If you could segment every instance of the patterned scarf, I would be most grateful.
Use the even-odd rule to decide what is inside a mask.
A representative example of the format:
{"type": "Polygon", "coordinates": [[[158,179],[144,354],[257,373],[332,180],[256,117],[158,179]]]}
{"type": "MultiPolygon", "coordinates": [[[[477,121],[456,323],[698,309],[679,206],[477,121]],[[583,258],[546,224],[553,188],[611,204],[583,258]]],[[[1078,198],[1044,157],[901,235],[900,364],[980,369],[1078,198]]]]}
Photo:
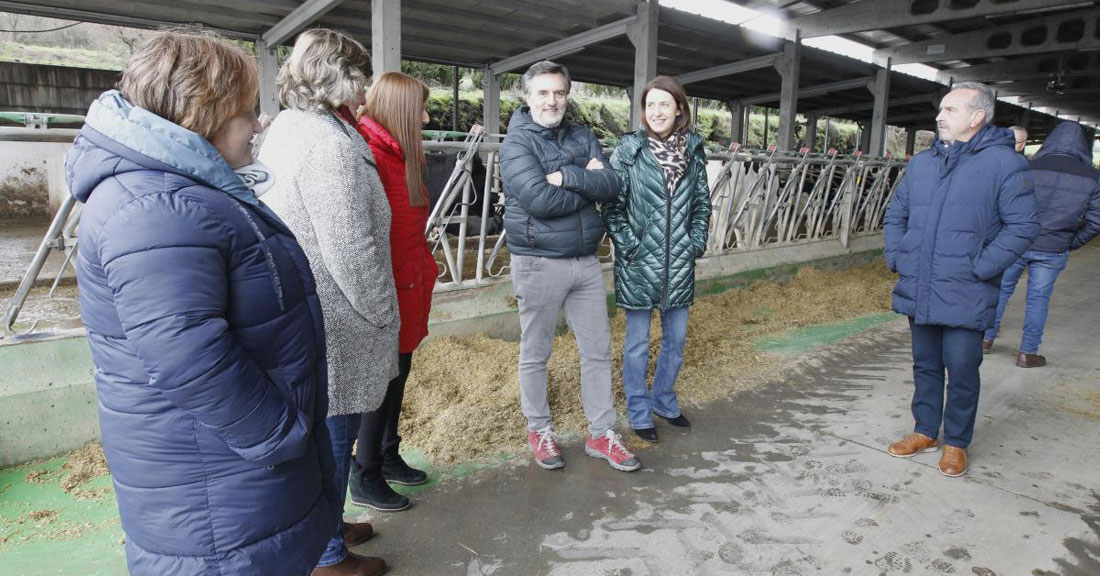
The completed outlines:
{"type": "Polygon", "coordinates": [[[648,146],[656,158],[664,173],[667,194],[671,197],[675,192],[679,183],[686,171],[687,165],[685,154],[686,139],[683,134],[673,134],[663,141],[652,136],[648,137],[648,146]]]}

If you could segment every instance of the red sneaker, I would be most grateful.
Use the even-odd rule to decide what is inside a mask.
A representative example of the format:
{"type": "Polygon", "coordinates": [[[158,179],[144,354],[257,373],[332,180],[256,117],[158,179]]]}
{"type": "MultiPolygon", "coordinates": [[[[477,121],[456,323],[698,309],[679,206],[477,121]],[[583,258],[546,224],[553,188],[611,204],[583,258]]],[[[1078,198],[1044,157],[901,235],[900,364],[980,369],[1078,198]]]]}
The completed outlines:
{"type": "Polygon", "coordinates": [[[537,464],[544,469],[558,469],[566,466],[556,443],[555,437],[550,427],[547,427],[542,429],[528,432],[528,444],[533,453],[537,464]]]}
{"type": "Polygon", "coordinates": [[[596,437],[589,436],[586,442],[585,451],[590,456],[606,460],[613,469],[621,471],[634,471],[641,468],[641,462],[621,443],[621,436],[608,429],[604,436],[596,437]]]}

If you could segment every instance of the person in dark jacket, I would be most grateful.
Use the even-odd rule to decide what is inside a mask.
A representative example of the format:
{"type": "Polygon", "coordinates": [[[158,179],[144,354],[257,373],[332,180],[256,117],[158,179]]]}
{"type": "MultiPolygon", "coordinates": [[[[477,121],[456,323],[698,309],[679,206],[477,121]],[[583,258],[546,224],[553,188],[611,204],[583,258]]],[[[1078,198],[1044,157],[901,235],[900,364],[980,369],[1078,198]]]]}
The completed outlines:
{"type": "Polygon", "coordinates": [[[1001,275],[1027,248],[1039,233],[1038,208],[1026,160],[1015,152],[1012,130],[991,126],[995,98],[991,90],[980,83],[960,83],[942,99],[937,119],[938,136],[930,149],[913,157],[889,207],[884,220],[885,256],[889,269],[900,276],[893,292],[893,310],[909,317],[912,339],[915,390],[912,405],[916,430],[906,438],[889,446],[890,455],[908,458],[919,452],[936,450],[942,423],[944,448],[938,469],[946,476],[959,476],[967,472],[967,448],[972,438],[979,394],[982,332],[994,322],[1001,275]],[[944,403],[945,367],[951,382],[944,403]]]}
{"type": "Polygon", "coordinates": [[[1016,365],[1025,368],[1046,366],[1046,358],[1038,353],[1044,330],[1050,299],[1056,279],[1068,262],[1069,252],[1086,244],[1100,233],[1100,173],[1092,165],[1092,144],[1081,125],[1073,122],[1063,122],[1053,129],[1031,161],[1030,166],[1040,210],[1041,233],[1029,248],[1003,275],[995,322],[984,334],[983,352],[991,352],[1008,301],[1025,269],[1028,274],[1023,334],[1016,358],[1016,365]]]}
{"type": "Polygon", "coordinates": [[[682,414],[674,387],[681,367],[688,323],[688,309],[694,299],[694,262],[705,251],[711,207],[706,169],[707,161],[702,137],[687,128],[691,125],[690,110],[684,88],[674,77],[658,76],[647,85],[642,95],[643,128],[624,137],[609,160],[621,183],[617,199],[602,206],[602,218],[615,247],[616,304],[626,311],[626,331],[623,356],[623,382],[630,425],[639,438],[655,443],[658,438],[651,411],[677,427],[690,427],[690,421],[682,414]],[[651,315],[656,308],[661,316],[662,338],[651,394],[647,385],[651,315]]]}
{"type": "Polygon", "coordinates": [[[71,193],[84,204],[77,267],[81,309],[94,362],[102,439],[119,507],[131,575],[208,576],[212,574],[303,576],[311,571],[338,523],[341,497],[333,488],[333,461],[325,425],[327,376],[324,322],[309,262],[289,229],[256,196],[270,184],[270,172],[252,160],[250,140],[257,130],[258,72],[252,55],[213,36],[170,31],[154,35],[131,57],[117,89],[104,93],[91,106],[65,166],[71,193]],[[248,184],[233,169],[249,171],[248,184]]]}
{"type": "Polygon", "coordinates": [[[611,388],[610,333],[602,268],[595,253],[604,229],[595,203],[613,200],[618,192],[618,178],[607,165],[599,142],[586,127],[564,120],[570,83],[566,68],[545,60],[531,66],[521,78],[527,104],[514,112],[499,154],[505,201],[505,236],[511,256],[511,273],[520,315],[519,379],[522,411],[528,420],[528,441],[537,464],[548,470],[565,466],[553,432],[547,392],[547,366],[559,313],[563,309],[579,348],[582,402],[589,425],[586,454],[607,460],[615,470],[636,471],[641,463],[628,451],[612,428],[616,419],[611,388]]]}
{"type": "Polygon", "coordinates": [[[424,180],[426,160],[421,143],[421,126],[430,122],[426,108],[429,87],[414,78],[397,72],[387,72],[376,79],[367,94],[366,103],[361,109],[356,128],[370,145],[392,214],[389,239],[400,315],[399,350],[399,375],[390,381],[382,405],[361,418],[355,460],[350,481],[351,497],[354,503],[382,510],[408,507],[408,499],[391,489],[386,481],[402,485],[419,485],[427,482],[427,474],[409,466],[400,455],[399,419],[406,381],[410,373],[413,353],[428,333],[428,319],[438,268],[424,235],[429,214],[427,189],[424,180]]]}

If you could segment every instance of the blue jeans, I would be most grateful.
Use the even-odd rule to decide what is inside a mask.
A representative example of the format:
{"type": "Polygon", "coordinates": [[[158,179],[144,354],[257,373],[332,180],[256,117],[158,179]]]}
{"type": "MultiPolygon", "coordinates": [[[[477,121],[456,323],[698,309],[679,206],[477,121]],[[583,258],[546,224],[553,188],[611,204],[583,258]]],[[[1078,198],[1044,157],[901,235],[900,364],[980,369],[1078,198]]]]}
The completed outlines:
{"type": "MultiPolygon", "coordinates": [[[[346,500],[351,461],[352,448],[357,438],[360,427],[361,414],[348,414],[346,415],[331,416],[326,419],[326,425],[329,431],[335,464],[333,474],[336,485],[336,493],[339,494],[342,502],[346,500]]],[[[335,534],[329,542],[323,555],[318,563],[318,568],[337,564],[346,558],[348,551],[343,539],[343,522],[342,515],[343,507],[341,504],[341,517],[335,534]]]]}
{"type": "Polygon", "coordinates": [[[1026,267],[1028,274],[1025,315],[1021,343],[1019,348],[1020,352],[1028,354],[1037,354],[1042,340],[1050,299],[1056,279],[1068,263],[1069,251],[1061,253],[1038,252],[1028,250],[1003,274],[995,324],[985,332],[984,340],[992,340],[996,338],[1007,303],[1012,295],[1023,272],[1026,267]]]}
{"type": "Polygon", "coordinates": [[[628,419],[633,429],[654,428],[650,411],[667,418],[674,418],[681,415],[674,386],[682,365],[684,344],[686,339],[689,311],[688,306],[660,311],[662,338],[651,395],[647,385],[647,372],[649,360],[649,338],[652,310],[626,310],[626,328],[623,358],[623,381],[628,419]]]}
{"type": "Polygon", "coordinates": [[[942,423],[944,444],[964,448],[971,444],[980,390],[979,368],[983,359],[981,344],[982,331],[936,325],[915,324],[910,316],[915,389],[912,404],[915,432],[937,439],[942,423]],[[945,402],[945,368],[948,376],[945,402]]]}

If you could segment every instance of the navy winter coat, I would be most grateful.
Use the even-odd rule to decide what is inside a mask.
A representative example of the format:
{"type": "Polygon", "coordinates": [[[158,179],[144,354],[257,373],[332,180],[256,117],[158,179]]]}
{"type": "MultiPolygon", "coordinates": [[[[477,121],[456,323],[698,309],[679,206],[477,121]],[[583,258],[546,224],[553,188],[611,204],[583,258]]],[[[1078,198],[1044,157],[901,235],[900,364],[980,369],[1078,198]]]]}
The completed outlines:
{"type": "Polygon", "coordinates": [[[1072,122],[1063,122],[1054,128],[1032,160],[1030,165],[1033,175],[1036,194],[1040,207],[1041,233],[1029,249],[1037,252],[1060,253],[1083,246],[1100,233],[1100,173],[1092,165],[1092,144],[1079,124],[1072,122]]]}
{"type": "Polygon", "coordinates": [[[930,149],[913,157],[886,213],[884,225],[885,255],[890,270],[900,274],[893,293],[893,310],[913,318],[916,323],[984,330],[994,323],[1002,274],[1030,245],[1039,233],[1038,208],[1026,160],[1014,151],[1014,135],[1010,130],[986,125],[970,141],[948,146],[937,138],[930,149]]]}
{"type": "Polygon", "coordinates": [[[327,407],[324,325],[308,261],[290,232],[245,186],[206,139],[128,103],[118,91],[108,91],[93,104],[67,161],[66,174],[72,194],[85,205],[81,220],[78,271],[80,305],[94,360],[102,439],[117,496],[131,574],[152,576],[305,575],[312,570],[339,522],[342,496],[335,493],[332,452],[325,423],[327,407]]]}
{"type": "Polygon", "coordinates": [[[526,105],[515,111],[510,119],[507,136],[501,146],[500,165],[505,197],[504,223],[509,251],[515,254],[556,258],[569,258],[594,254],[604,233],[602,220],[596,208],[596,203],[615,199],[619,190],[619,182],[602,151],[600,144],[588,128],[565,120],[557,128],[545,128],[534,122],[526,105]],[[551,185],[546,180],[546,175],[561,170],[563,177],[562,187],[551,185]],[[604,163],[603,170],[585,170],[586,165],[593,157],[604,163]]]}

